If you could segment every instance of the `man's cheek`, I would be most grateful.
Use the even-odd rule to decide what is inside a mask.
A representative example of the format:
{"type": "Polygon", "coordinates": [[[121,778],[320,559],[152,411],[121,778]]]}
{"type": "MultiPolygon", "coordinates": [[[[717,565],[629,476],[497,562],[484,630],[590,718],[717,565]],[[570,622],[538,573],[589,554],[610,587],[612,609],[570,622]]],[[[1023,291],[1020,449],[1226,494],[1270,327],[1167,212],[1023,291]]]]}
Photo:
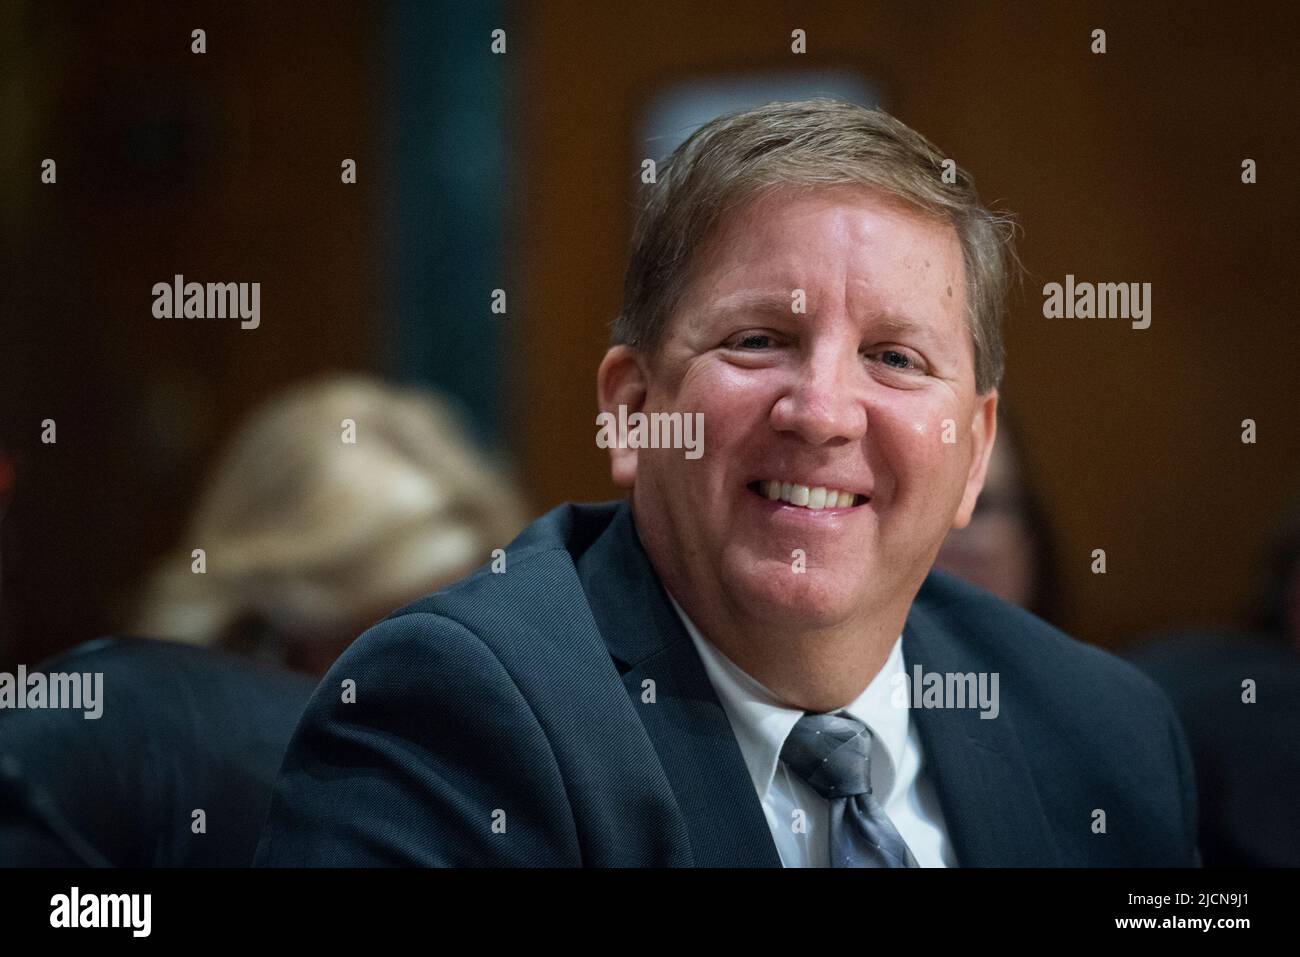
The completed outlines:
{"type": "Polygon", "coordinates": [[[721,471],[736,460],[739,453],[753,445],[762,435],[762,416],[754,414],[753,407],[742,406],[721,408],[714,404],[703,403],[695,407],[698,411],[685,413],[693,416],[701,440],[698,444],[701,452],[692,465],[703,464],[711,472],[721,471]]]}
{"type": "Polygon", "coordinates": [[[895,470],[899,475],[900,483],[927,485],[936,478],[936,474],[944,471],[953,459],[956,446],[943,443],[937,433],[908,430],[904,443],[900,443],[895,460],[898,464],[895,470]]]}
{"type": "MultiPolygon", "coordinates": [[[[957,462],[960,457],[954,446],[941,445],[935,436],[922,437],[914,436],[905,447],[898,448],[890,463],[886,506],[895,519],[917,518],[923,513],[942,508],[950,497],[948,491],[952,486],[958,473],[957,462]]],[[[884,476],[877,476],[877,482],[884,485],[884,476]]]]}

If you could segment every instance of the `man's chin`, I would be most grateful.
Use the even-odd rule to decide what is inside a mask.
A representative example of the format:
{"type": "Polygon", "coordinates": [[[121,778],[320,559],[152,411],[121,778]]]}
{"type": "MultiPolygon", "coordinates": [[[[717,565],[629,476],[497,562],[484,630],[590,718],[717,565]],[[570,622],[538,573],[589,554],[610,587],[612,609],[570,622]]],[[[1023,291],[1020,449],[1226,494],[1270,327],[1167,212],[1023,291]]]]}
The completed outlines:
{"type": "Polygon", "coordinates": [[[788,565],[781,570],[743,576],[731,593],[739,598],[748,616],[770,625],[802,630],[812,628],[833,628],[849,620],[862,601],[861,583],[853,583],[823,570],[809,569],[798,571],[788,565]]]}

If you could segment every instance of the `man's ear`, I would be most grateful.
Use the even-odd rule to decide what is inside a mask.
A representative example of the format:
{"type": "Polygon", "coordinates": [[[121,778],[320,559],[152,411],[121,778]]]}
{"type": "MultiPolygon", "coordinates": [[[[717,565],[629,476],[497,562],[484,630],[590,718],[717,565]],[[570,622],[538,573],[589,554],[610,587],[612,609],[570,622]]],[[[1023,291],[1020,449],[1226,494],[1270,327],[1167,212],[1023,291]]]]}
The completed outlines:
{"type": "Polygon", "coordinates": [[[955,529],[965,528],[969,523],[979,495],[983,487],[996,436],[998,392],[994,389],[985,395],[976,397],[976,407],[971,421],[972,457],[961,502],[951,526],[955,529]]]}
{"type": "MultiPolygon", "coordinates": [[[[598,369],[597,380],[597,400],[602,413],[597,423],[615,423],[609,427],[618,439],[617,423],[643,408],[647,392],[647,374],[644,355],[638,350],[626,345],[615,345],[608,350],[598,369]],[[619,406],[625,406],[624,416],[620,416],[619,406]]],[[[610,443],[611,477],[620,488],[631,488],[635,479],[637,463],[637,449],[619,448],[620,442],[610,443]]]]}

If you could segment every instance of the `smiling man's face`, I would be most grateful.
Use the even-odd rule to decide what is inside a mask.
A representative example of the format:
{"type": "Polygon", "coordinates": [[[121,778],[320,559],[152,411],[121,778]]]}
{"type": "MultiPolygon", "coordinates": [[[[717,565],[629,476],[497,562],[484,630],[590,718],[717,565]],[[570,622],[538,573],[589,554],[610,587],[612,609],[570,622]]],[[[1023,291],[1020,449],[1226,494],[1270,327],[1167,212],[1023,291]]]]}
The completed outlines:
{"type": "Polygon", "coordinates": [[[606,409],[703,413],[703,456],[693,461],[674,449],[614,450],[614,480],[630,487],[639,535],[667,587],[689,609],[706,603],[731,619],[804,630],[841,628],[910,603],[947,531],[969,521],[993,441],[996,394],[976,395],[973,348],[965,317],[966,288],[962,251],[955,231],[881,191],[855,186],[810,190],[784,188],[742,205],[722,222],[701,251],[694,276],[653,355],[616,346],[601,368],[601,401],[606,409]],[[807,311],[795,312],[796,290],[802,290],[807,311]]]}

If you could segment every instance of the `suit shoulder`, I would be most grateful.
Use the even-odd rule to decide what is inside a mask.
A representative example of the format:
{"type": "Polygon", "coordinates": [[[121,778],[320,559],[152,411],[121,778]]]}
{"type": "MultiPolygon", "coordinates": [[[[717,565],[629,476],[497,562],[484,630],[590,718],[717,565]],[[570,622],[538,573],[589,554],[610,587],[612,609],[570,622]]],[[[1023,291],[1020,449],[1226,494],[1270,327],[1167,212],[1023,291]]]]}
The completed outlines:
{"type": "Polygon", "coordinates": [[[533,522],[505,547],[492,553],[483,564],[464,577],[442,589],[424,596],[392,612],[385,621],[416,615],[443,616],[459,622],[477,634],[483,626],[493,624],[503,616],[512,622],[540,597],[579,586],[575,571],[577,558],[608,523],[617,508],[617,503],[564,503],[533,522]]]}
{"type": "Polygon", "coordinates": [[[530,656],[542,646],[553,649],[556,636],[572,632],[588,603],[577,571],[577,560],[608,526],[620,508],[620,502],[605,503],[564,503],[530,524],[500,552],[495,552],[484,564],[459,581],[397,609],[354,645],[358,654],[367,654],[381,642],[389,646],[406,645],[416,654],[430,654],[428,636],[435,633],[464,641],[472,635],[503,660],[530,656]]]}
{"type": "Polygon", "coordinates": [[[1068,697],[1087,697],[1093,705],[1121,701],[1127,703],[1121,713],[1131,713],[1137,704],[1146,700],[1164,717],[1173,710],[1159,685],[1133,665],[1114,654],[1074,638],[1030,612],[1001,599],[986,590],[942,572],[932,571],[917,598],[917,604],[951,633],[959,635],[988,668],[1016,675],[1026,682],[1061,691],[1065,687],[1072,689],[1068,697]]]}

